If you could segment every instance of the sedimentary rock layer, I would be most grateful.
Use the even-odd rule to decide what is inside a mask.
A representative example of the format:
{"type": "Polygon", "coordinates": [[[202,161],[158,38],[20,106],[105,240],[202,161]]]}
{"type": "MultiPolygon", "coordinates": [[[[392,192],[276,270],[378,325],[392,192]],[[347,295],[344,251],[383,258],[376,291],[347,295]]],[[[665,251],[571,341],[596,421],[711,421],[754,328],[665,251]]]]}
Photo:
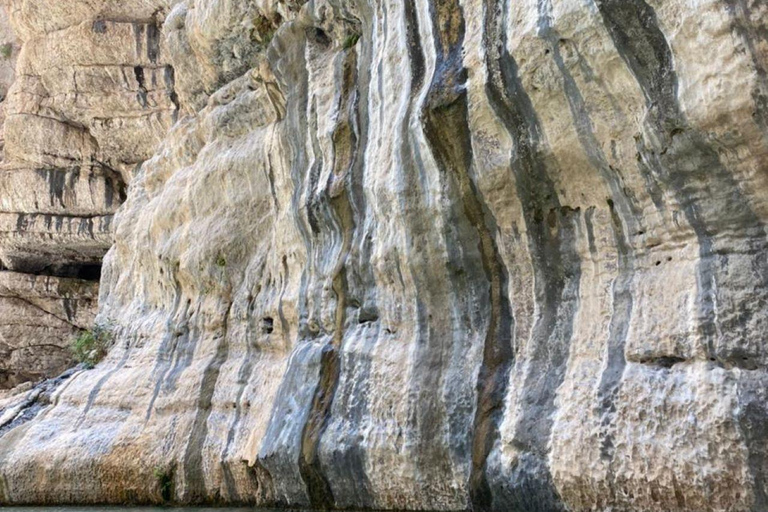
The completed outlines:
{"type": "MultiPolygon", "coordinates": [[[[102,258],[112,243],[112,222],[115,211],[125,198],[125,189],[137,164],[148,158],[178,115],[178,105],[174,90],[173,69],[165,63],[159,30],[162,19],[162,4],[149,11],[146,6],[92,2],[34,2],[14,0],[5,4],[22,49],[11,43],[9,56],[0,55],[0,82],[4,82],[11,60],[17,77],[11,86],[2,88],[4,116],[4,158],[0,168],[0,268],[27,274],[26,280],[34,281],[35,276],[85,279],[94,283],[81,283],[91,294],[81,307],[90,309],[86,316],[93,318],[96,312],[96,293],[102,258]]],[[[53,328],[45,317],[37,324],[33,313],[15,317],[18,308],[5,301],[0,311],[4,350],[25,350],[27,357],[12,357],[1,370],[16,377],[6,379],[6,385],[17,383],[20,378],[53,377],[73,362],[65,349],[78,329],[91,328],[90,324],[59,317],[69,324],[53,328]],[[29,347],[55,347],[56,356],[43,349],[31,352],[29,347]]],[[[67,303],[72,297],[49,295],[45,299],[67,303]]],[[[0,19],[0,33],[9,32],[5,17],[0,19]]]]}
{"type": "MultiPolygon", "coordinates": [[[[0,436],[0,503],[164,502],[274,504],[321,508],[541,511],[576,510],[763,511],[766,499],[768,277],[765,222],[768,216],[767,5],[752,0],[529,0],[327,0],[305,1],[187,0],[168,7],[159,43],[172,68],[180,119],[133,176],[126,201],[114,219],[115,243],[104,261],[98,322],[111,327],[116,343],[105,362],[58,387],[48,407],[0,436]]],[[[78,1],[63,11],[51,0],[45,17],[24,1],[26,23],[52,33],[102,34],[97,24],[64,29],[94,2],[78,1]]],[[[97,3],[105,9],[145,12],[151,2],[97,3]]],[[[39,60],[57,57],[41,48],[29,66],[39,60]]]]}
{"type": "Polygon", "coordinates": [[[77,335],[78,330],[90,328],[96,312],[98,288],[97,282],[67,278],[0,272],[0,389],[7,389],[27,381],[35,381],[61,373],[73,365],[68,343],[77,335]]]}

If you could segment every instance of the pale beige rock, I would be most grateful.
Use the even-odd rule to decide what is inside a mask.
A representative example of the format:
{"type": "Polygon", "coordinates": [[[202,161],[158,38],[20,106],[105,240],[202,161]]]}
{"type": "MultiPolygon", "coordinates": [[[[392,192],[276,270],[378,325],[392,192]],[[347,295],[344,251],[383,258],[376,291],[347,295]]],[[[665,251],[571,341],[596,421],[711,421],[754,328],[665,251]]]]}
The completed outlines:
{"type": "MultiPolygon", "coordinates": [[[[10,59],[0,56],[0,90],[3,100],[4,159],[0,165],[0,267],[27,274],[26,279],[84,278],[93,281],[82,285],[88,289],[88,303],[82,306],[91,320],[95,313],[98,277],[103,256],[112,243],[112,216],[125,198],[126,186],[137,166],[151,155],[178,115],[173,69],[167,65],[159,28],[170,5],[160,2],[30,2],[14,0],[6,3],[11,22],[21,41],[17,47],[4,12],[0,20],[0,44],[7,40],[12,45],[10,59]],[[18,77],[9,89],[6,84],[13,72],[18,77]]],[[[1,386],[12,385],[22,378],[54,377],[73,362],[67,348],[75,332],[91,327],[90,323],[62,317],[62,324],[54,326],[48,319],[17,326],[15,314],[30,315],[10,297],[4,300],[0,323],[5,346],[15,354],[2,370],[16,376],[1,386]],[[37,351],[33,347],[56,347],[37,351]]],[[[55,297],[55,288],[47,298],[51,303],[73,300],[66,295],[55,297]]],[[[26,296],[24,287],[14,292],[26,296]]]]}
{"type": "MultiPolygon", "coordinates": [[[[575,0],[187,1],[157,6],[165,17],[158,56],[172,64],[182,116],[167,133],[166,89],[156,89],[159,124],[99,134],[91,116],[106,104],[59,103],[75,123],[61,128],[54,156],[46,155],[40,114],[52,106],[35,100],[38,89],[67,95],[75,82],[46,70],[58,59],[113,69],[134,65],[124,44],[104,43],[72,16],[118,8],[106,2],[73,2],[72,11],[20,0],[15,14],[29,39],[20,59],[35,73],[15,84],[17,111],[37,120],[19,126],[11,153],[38,166],[88,158],[122,160],[141,129],[147,145],[135,146],[136,162],[153,153],[134,173],[119,165],[111,166],[133,180],[113,223],[93,232],[115,237],[102,273],[98,322],[111,326],[117,342],[104,362],[63,382],[39,414],[23,414],[39,403],[15,395],[2,411],[13,422],[0,436],[0,503],[239,503],[313,508],[538,511],[764,511],[768,505],[768,376],[764,333],[768,331],[767,163],[768,31],[762,3],[748,0],[575,0]],[[80,38],[87,57],[72,50],[50,53],[69,37],[80,38]]],[[[87,191],[74,179],[75,197],[50,215],[93,209],[106,218],[113,213],[100,188],[87,191]]],[[[131,102],[110,94],[109,109],[122,114],[131,102]]],[[[126,27],[110,25],[105,34],[127,44],[126,27]]],[[[68,231],[50,246],[65,247],[80,236],[68,231]]],[[[9,204],[33,204],[31,196],[9,194],[9,204]]],[[[139,20],[146,3],[127,3],[139,20]]],[[[29,232],[49,234],[37,223],[29,232]]]]}
{"type": "Polygon", "coordinates": [[[90,328],[96,313],[98,284],[94,282],[45,276],[0,272],[0,388],[11,388],[26,381],[35,381],[60,374],[74,364],[69,345],[82,329],[90,328]]]}

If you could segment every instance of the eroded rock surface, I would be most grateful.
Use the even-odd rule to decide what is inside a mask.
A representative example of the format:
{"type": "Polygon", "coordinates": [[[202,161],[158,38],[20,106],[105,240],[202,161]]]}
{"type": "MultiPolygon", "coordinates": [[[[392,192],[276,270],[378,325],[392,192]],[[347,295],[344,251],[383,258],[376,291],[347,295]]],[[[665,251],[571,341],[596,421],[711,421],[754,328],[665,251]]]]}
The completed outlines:
{"type": "MultiPolygon", "coordinates": [[[[5,5],[22,50],[12,47],[16,78],[9,90],[1,89],[4,99],[4,160],[0,169],[0,260],[2,268],[34,276],[47,276],[82,279],[78,286],[91,290],[89,300],[81,306],[89,309],[88,316],[96,315],[96,288],[103,256],[112,243],[113,214],[125,198],[125,189],[136,166],[153,154],[160,140],[176,119],[179,109],[175,95],[173,68],[166,63],[159,28],[166,5],[158,1],[151,11],[147,2],[128,5],[124,2],[47,2],[12,0],[5,5]]],[[[19,319],[8,318],[13,308],[3,306],[0,324],[7,347],[66,347],[77,329],[91,326],[70,318],[61,317],[66,324],[54,330],[46,319],[27,313],[23,330],[16,327],[19,319]]],[[[41,348],[33,371],[28,366],[34,354],[0,368],[0,375],[40,375],[51,378],[72,362],[65,352],[55,357],[41,348]]],[[[47,299],[68,302],[71,297],[50,295],[47,299]]],[[[0,63],[0,82],[6,76],[4,61],[0,63]]],[[[4,18],[0,18],[0,36],[5,28],[4,18]]]]}
{"type": "MultiPolygon", "coordinates": [[[[104,363],[72,377],[50,406],[0,437],[0,499],[3,503],[206,502],[329,508],[539,511],[577,510],[760,511],[766,510],[768,273],[765,223],[768,216],[767,5],[751,0],[537,0],[324,0],[308,1],[186,0],[167,7],[158,53],[174,67],[175,100],[157,77],[156,126],[169,125],[177,100],[182,115],[167,135],[144,120],[109,140],[124,151],[105,158],[92,110],[65,103],[78,124],[63,126],[58,152],[133,176],[127,198],[114,221],[115,243],[104,261],[98,321],[113,327],[117,342],[104,363]],[[129,165],[150,155],[137,147],[140,140],[163,139],[154,155],[131,174],[129,165]]],[[[84,46],[105,33],[135,34],[135,27],[76,23],[97,4],[116,19],[154,19],[148,2],[41,2],[19,2],[20,15],[40,39],[27,51],[31,85],[13,85],[21,99],[33,86],[62,92],[73,83],[40,63],[63,34],[76,34],[84,46]]],[[[144,53],[100,53],[88,45],[88,56],[129,79],[131,66],[156,67],[144,53]]],[[[33,152],[39,146],[18,144],[14,154],[33,152]]]]}
{"type": "Polygon", "coordinates": [[[61,373],[72,365],[72,358],[69,348],[70,343],[80,329],[87,329],[92,327],[97,305],[98,283],[75,279],[4,272],[0,272],[0,389],[7,389],[28,381],[36,381],[61,373]]]}

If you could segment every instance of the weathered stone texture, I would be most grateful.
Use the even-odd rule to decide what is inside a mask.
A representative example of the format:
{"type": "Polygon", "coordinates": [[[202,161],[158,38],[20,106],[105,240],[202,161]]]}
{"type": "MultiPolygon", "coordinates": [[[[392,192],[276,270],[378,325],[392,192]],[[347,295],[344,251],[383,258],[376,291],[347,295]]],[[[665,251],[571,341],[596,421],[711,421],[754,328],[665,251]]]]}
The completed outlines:
{"type": "MultiPolygon", "coordinates": [[[[166,64],[159,26],[162,22],[164,4],[113,2],[48,2],[12,0],[5,6],[22,49],[13,44],[11,55],[17,78],[10,87],[0,87],[4,101],[4,159],[0,168],[0,267],[27,274],[30,281],[39,275],[83,279],[79,286],[91,291],[88,302],[81,304],[92,318],[96,311],[96,282],[103,257],[112,242],[112,222],[115,211],[125,198],[125,189],[137,164],[150,157],[178,114],[173,68],[166,64]]],[[[31,312],[23,313],[25,328],[19,328],[12,312],[19,308],[4,303],[0,323],[8,350],[24,350],[26,357],[13,357],[0,373],[17,376],[6,381],[17,382],[20,377],[53,377],[71,362],[66,349],[76,331],[91,325],[61,316],[66,325],[52,327],[50,319],[37,319],[31,312]],[[40,348],[36,353],[28,347],[56,346],[57,355],[40,348]]],[[[0,61],[0,83],[6,82],[6,60],[0,61]]],[[[50,295],[46,299],[65,303],[71,297],[50,295]]],[[[0,18],[0,36],[6,37],[6,18],[0,18]]]]}
{"type": "Polygon", "coordinates": [[[0,388],[10,388],[27,381],[34,381],[61,373],[72,365],[72,357],[69,350],[69,343],[79,329],[91,328],[96,311],[98,288],[98,283],[75,279],[0,272],[0,388]]]}
{"type": "MultiPolygon", "coordinates": [[[[136,24],[79,22],[97,4],[114,19],[152,19],[151,2],[77,2],[38,1],[17,2],[28,40],[20,58],[31,74],[11,92],[20,126],[12,153],[46,167],[73,160],[128,172],[163,138],[158,150],[133,173],[127,199],[112,222],[115,244],[105,258],[98,321],[112,326],[118,341],[103,364],[72,377],[37,417],[19,423],[0,437],[0,503],[146,502],[283,504],[297,507],[517,511],[764,511],[768,505],[767,247],[768,189],[768,5],[752,0],[311,0],[188,0],[168,5],[156,61],[173,65],[174,97],[159,76],[146,91],[147,115],[116,117],[124,128],[102,137],[97,127],[102,100],[83,105],[73,92],[82,82],[48,61],[77,62],[101,80],[117,80],[127,94],[110,94],[110,111],[127,112],[129,95],[143,95],[131,67],[144,68],[144,84],[163,67],[138,49],[136,24]],[[23,130],[48,121],[47,103],[28,100],[39,87],[67,117],[51,160],[23,130]],[[177,102],[183,114],[165,136],[177,102]]],[[[98,215],[111,215],[102,187],[63,208],[102,208],[98,215]]]]}

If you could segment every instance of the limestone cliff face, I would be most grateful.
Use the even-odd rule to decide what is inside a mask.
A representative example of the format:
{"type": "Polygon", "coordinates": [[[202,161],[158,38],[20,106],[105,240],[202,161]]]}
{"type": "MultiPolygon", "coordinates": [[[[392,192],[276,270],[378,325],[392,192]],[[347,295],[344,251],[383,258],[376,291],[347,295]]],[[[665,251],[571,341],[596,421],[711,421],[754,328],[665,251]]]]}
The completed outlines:
{"type": "MultiPolygon", "coordinates": [[[[15,82],[19,129],[6,122],[7,154],[39,155],[22,161],[55,168],[61,155],[89,156],[91,174],[131,179],[126,201],[114,218],[115,242],[104,260],[97,322],[112,330],[116,342],[105,362],[42,391],[44,407],[18,394],[0,418],[0,501],[4,503],[198,502],[378,509],[763,511],[768,505],[767,247],[768,193],[768,5],[752,0],[313,0],[71,1],[18,1],[16,14],[29,30],[21,58],[32,70],[15,82]],[[58,59],[86,60],[101,81],[125,79],[153,112],[129,114],[116,95],[107,107],[78,107],[80,79],[58,59]],[[50,97],[74,95],[54,151],[49,161],[48,141],[21,134],[52,116],[25,113],[39,87],[50,97]],[[108,112],[125,131],[99,132],[99,119],[108,112]]],[[[94,201],[85,209],[106,216],[118,204],[94,201]]]]}
{"type": "MultiPolygon", "coordinates": [[[[4,286],[0,290],[0,356],[0,388],[43,376],[53,377],[72,364],[67,346],[78,330],[89,327],[96,312],[98,278],[102,259],[111,244],[112,218],[125,195],[125,189],[137,164],[149,158],[177,115],[172,68],[165,64],[159,29],[161,7],[127,2],[11,1],[5,7],[21,49],[14,39],[1,48],[10,50],[0,63],[0,83],[16,75],[13,85],[0,88],[4,99],[4,160],[0,169],[0,270],[16,272],[0,278],[4,286]],[[37,303],[38,276],[51,307],[37,303]],[[75,304],[67,291],[76,285],[83,300],[75,304]]],[[[6,18],[0,18],[0,36],[10,32],[6,18]]]]}

